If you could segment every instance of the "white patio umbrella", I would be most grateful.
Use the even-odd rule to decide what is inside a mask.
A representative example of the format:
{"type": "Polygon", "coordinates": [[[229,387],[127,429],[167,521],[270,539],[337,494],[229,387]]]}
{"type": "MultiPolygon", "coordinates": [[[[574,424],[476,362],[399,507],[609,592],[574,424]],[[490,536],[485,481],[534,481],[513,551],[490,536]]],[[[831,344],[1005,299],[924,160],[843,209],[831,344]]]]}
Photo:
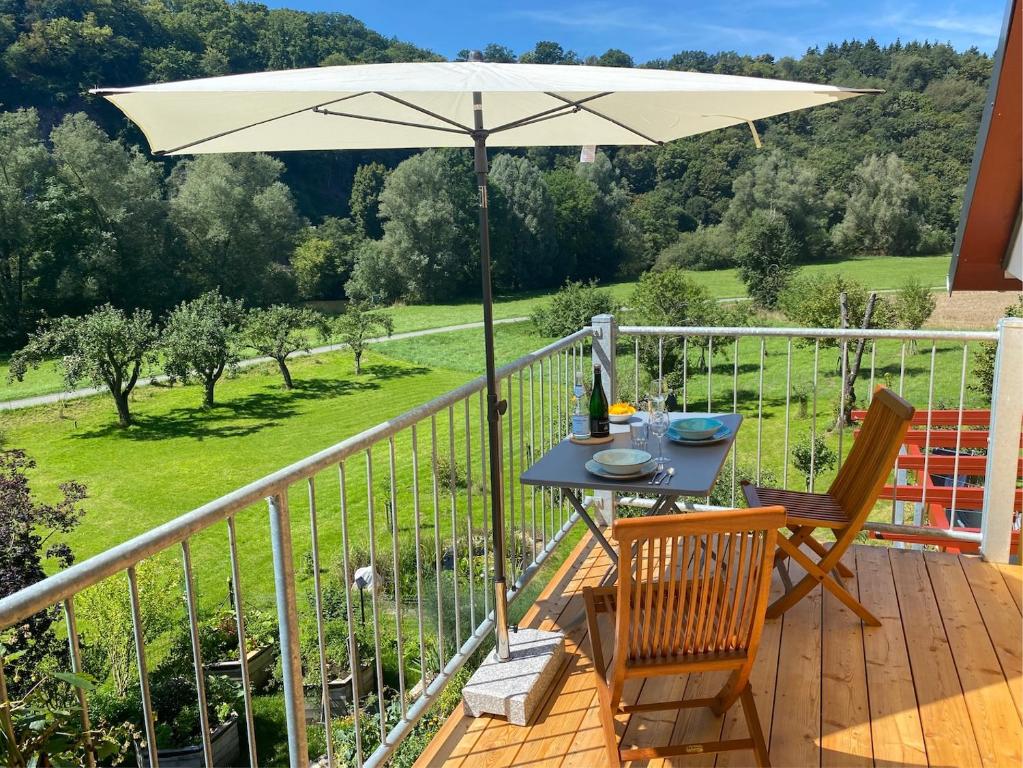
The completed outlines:
{"type": "MultiPolygon", "coordinates": [[[[676,139],[734,125],[747,124],[759,146],[753,120],[880,91],[757,78],[646,69],[484,63],[476,53],[469,62],[356,65],[247,74],[131,87],[94,89],[140,126],[156,155],[341,149],[473,147],[478,187],[488,414],[493,543],[495,553],[504,553],[500,416],[507,409],[496,386],[494,355],[488,221],[486,147],[625,145],[660,145],[676,139]]],[[[495,557],[497,649],[499,658],[508,658],[504,558],[495,557]]]]}

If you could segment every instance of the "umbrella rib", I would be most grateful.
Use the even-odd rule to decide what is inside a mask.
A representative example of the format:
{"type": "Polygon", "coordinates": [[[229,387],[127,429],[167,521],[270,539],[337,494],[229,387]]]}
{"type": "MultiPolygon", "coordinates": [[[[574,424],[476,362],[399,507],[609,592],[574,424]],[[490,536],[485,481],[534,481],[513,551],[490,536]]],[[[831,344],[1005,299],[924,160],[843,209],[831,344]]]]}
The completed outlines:
{"type": "Polygon", "coordinates": [[[333,111],[318,107],[312,110],[319,114],[342,117],[373,122],[397,125],[418,128],[435,131],[467,135],[466,131],[459,129],[431,125],[393,119],[333,111]]]}
{"type": "Polygon", "coordinates": [[[585,98],[574,101],[565,100],[565,104],[524,117],[489,129],[490,134],[525,126],[539,121],[576,113],[582,109],[580,105],[612,94],[614,92],[603,92],[585,98]]]}
{"type": "Polygon", "coordinates": [[[546,94],[567,104],[576,104],[580,109],[626,130],[653,144],[662,145],[666,142],[655,139],[628,125],[620,121],[595,110],[578,102],[573,102],[569,99],[553,92],[545,92],[546,94]]]}
{"type": "Polygon", "coordinates": [[[378,91],[374,91],[375,94],[384,98],[388,99],[433,118],[449,124],[457,128],[462,132],[466,134],[471,134],[473,130],[466,126],[453,120],[408,101],[395,96],[386,92],[378,91]]]}
{"type": "Polygon", "coordinates": [[[365,95],[370,92],[359,92],[308,107],[303,108],[234,128],[166,150],[157,150],[152,153],[156,156],[162,156],[182,151],[204,143],[262,125],[299,114],[306,111],[318,111],[323,107],[365,95]]]}

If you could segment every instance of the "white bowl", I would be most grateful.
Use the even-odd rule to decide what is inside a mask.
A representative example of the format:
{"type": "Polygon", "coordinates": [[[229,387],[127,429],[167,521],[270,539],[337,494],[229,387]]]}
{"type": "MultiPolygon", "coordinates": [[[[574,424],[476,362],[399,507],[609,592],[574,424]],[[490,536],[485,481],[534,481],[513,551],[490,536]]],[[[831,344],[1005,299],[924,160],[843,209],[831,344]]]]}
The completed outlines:
{"type": "Polygon", "coordinates": [[[712,438],[724,425],[719,419],[698,417],[696,418],[685,418],[673,420],[670,425],[671,431],[685,440],[702,440],[712,438]]]}
{"type": "Polygon", "coordinates": [[[634,474],[652,459],[651,454],[645,451],[628,448],[602,450],[594,454],[592,458],[605,471],[612,474],[634,474]]]}
{"type": "Polygon", "coordinates": [[[631,413],[625,414],[609,414],[608,418],[611,423],[620,424],[624,424],[629,422],[631,418],[635,415],[635,412],[631,413]]]}

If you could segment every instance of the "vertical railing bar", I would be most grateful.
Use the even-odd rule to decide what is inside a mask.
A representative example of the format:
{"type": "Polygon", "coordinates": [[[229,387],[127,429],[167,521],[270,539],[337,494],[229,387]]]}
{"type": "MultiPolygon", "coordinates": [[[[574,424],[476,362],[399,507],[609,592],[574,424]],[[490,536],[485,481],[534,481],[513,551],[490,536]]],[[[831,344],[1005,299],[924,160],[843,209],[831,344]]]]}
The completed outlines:
{"type": "Polygon", "coordinates": [[[342,566],[344,573],[345,599],[349,649],[350,671],[353,688],[353,704],[352,708],[356,764],[359,768],[363,765],[363,756],[361,726],[361,662],[358,651],[358,644],[355,637],[354,622],[351,594],[353,580],[350,562],[350,556],[345,466],[343,461],[338,464],[342,544],[342,566]]]}
{"type": "Polygon", "coordinates": [[[199,713],[199,724],[204,763],[207,768],[212,768],[213,764],[212,745],[210,735],[211,731],[205,686],[205,679],[199,634],[197,609],[189,540],[185,538],[181,543],[185,598],[189,625],[189,632],[192,649],[199,713]]]}
{"type": "MultiPolygon", "coordinates": [[[[529,414],[530,434],[529,438],[530,454],[530,464],[535,463],[538,457],[536,449],[535,436],[535,405],[534,382],[534,366],[529,364],[529,395],[530,403],[529,414]]],[[[533,537],[536,541],[537,531],[537,521],[536,488],[530,485],[530,502],[532,522],[533,537]]],[[[546,527],[541,516],[541,537],[542,547],[545,548],[547,543],[546,527]]]]}
{"type": "Polygon", "coordinates": [[[393,435],[388,439],[389,461],[389,478],[390,508],[392,539],[392,557],[396,636],[396,648],[400,706],[403,719],[407,717],[406,689],[404,663],[403,608],[400,585],[400,570],[399,533],[396,476],[396,454],[395,439],[393,435]]]}
{"type": "Polygon", "coordinates": [[[815,484],[816,452],[817,405],[818,395],[818,379],[819,361],[820,339],[816,338],[814,344],[814,361],[812,385],[813,389],[813,398],[811,432],[810,443],[810,467],[809,492],[813,493],[815,484]]]}
{"type": "Polygon", "coordinates": [[[872,402],[875,380],[875,373],[876,355],[877,339],[871,339],[870,378],[869,376],[868,405],[872,402]]]}
{"type": "Polygon", "coordinates": [[[470,407],[470,397],[463,401],[464,411],[466,461],[467,539],[467,553],[470,623],[473,632],[477,626],[475,598],[475,537],[473,513],[473,494],[471,430],[470,407]]]}
{"type": "Polygon", "coordinates": [[[663,386],[663,336],[658,334],[658,377],[657,394],[662,396],[663,392],[661,390],[663,386]]]}
{"type": "Polygon", "coordinates": [[[417,425],[413,424],[411,428],[412,491],[413,495],[414,529],[414,539],[416,566],[417,614],[417,623],[421,679],[420,686],[424,693],[426,689],[428,673],[426,665],[425,636],[423,602],[423,572],[421,530],[421,513],[419,479],[418,435],[417,425]]]}
{"type": "Polygon", "coordinates": [[[936,357],[936,342],[932,341],[930,364],[926,429],[925,436],[923,476],[923,488],[920,506],[913,522],[917,525],[922,525],[922,515],[926,514],[930,517],[927,506],[927,493],[930,476],[928,471],[930,454],[932,421],[933,400],[936,357]]]}
{"type": "Polygon", "coordinates": [[[840,408],[838,422],[838,465],[841,466],[843,454],[843,441],[845,424],[846,408],[846,381],[848,374],[848,340],[843,338],[841,342],[840,365],[840,373],[841,377],[840,386],[840,408]]]}
{"type": "MultiPolygon", "coordinates": [[[[539,455],[544,455],[548,450],[545,438],[545,431],[546,419],[545,414],[544,361],[540,359],[539,366],[539,410],[540,446],[539,455]]],[[[548,514],[548,490],[545,488],[541,488],[541,512],[544,522],[546,538],[546,526],[549,520],[553,520],[553,508],[550,509],[550,514],[548,514]]],[[[553,536],[553,523],[550,536],[553,536]]],[[[550,498],[553,506],[553,497],[550,498]]]]}
{"type": "Polygon", "coordinates": [[[951,512],[948,522],[948,531],[953,530],[956,512],[956,505],[959,474],[959,463],[961,448],[961,442],[964,414],[964,406],[967,368],[968,364],[968,343],[963,343],[963,356],[961,370],[961,375],[956,437],[955,453],[953,465],[953,476],[951,506],[951,512]]]}
{"type": "Polygon", "coordinates": [[[786,376],[785,395],[785,419],[783,443],[783,457],[782,480],[783,489],[787,489],[787,482],[789,458],[790,427],[791,417],[790,413],[791,409],[791,393],[792,353],[793,341],[792,337],[788,337],[787,344],[786,376]]]}
{"type": "Polygon", "coordinates": [[[317,623],[317,637],[321,686],[321,705],[324,716],[324,725],[328,767],[333,768],[335,761],[333,748],[332,717],[329,684],[327,672],[327,660],[319,554],[319,547],[315,489],[315,479],[311,476],[307,481],[310,522],[310,536],[314,594],[314,607],[317,623]]]}
{"type": "Polygon", "coordinates": [[[517,578],[517,563],[518,546],[516,538],[515,497],[514,469],[515,463],[514,438],[514,410],[512,406],[512,377],[510,374],[507,379],[507,400],[508,406],[505,415],[507,419],[507,458],[505,469],[507,476],[505,482],[508,498],[507,502],[506,537],[505,550],[510,549],[512,554],[509,559],[510,573],[510,583],[514,585],[517,578]]]}
{"type": "Polygon", "coordinates": [[[456,461],[454,429],[454,404],[448,406],[448,423],[449,435],[448,443],[450,472],[449,470],[448,486],[450,501],[450,515],[452,546],[452,572],[455,645],[456,650],[462,644],[461,625],[461,605],[459,584],[458,559],[457,491],[456,482],[456,461]]]}
{"type": "MultiPolygon", "coordinates": [[[[373,582],[370,590],[374,640],[374,654],[376,662],[378,703],[381,737],[387,733],[385,710],[385,699],[383,691],[383,675],[381,645],[380,641],[381,635],[377,595],[379,574],[376,557],[375,512],[373,477],[372,445],[366,451],[367,515],[368,521],[370,566],[373,582]]],[[[394,574],[395,580],[399,574],[394,574]]]]}
{"type": "Polygon", "coordinates": [[[757,448],[756,455],[756,482],[758,486],[761,482],[762,444],[763,432],[763,405],[764,383],[764,374],[766,354],[766,340],[763,336],[760,341],[760,360],[759,383],[758,408],[757,448]]]}
{"type": "MultiPolygon", "coordinates": [[[[892,521],[896,524],[902,524],[904,521],[904,505],[900,509],[898,500],[897,500],[899,480],[899,457],[897,454],[893,467],[892,513],[892,521]]],[[[901,345],[900,360],[900,371],[898,393],[901,397],[904,393],[905,368],[906,364],[906,342],[902,341],[901,345]]]]}
{"type": "MultiPolygon", "coordinates": [[[[523,472],[527,466],[527,462],[525,450],[524,397],[523,371],[518,371],[518,411],[519,451],[519,474],[523,472]]],[[[518,485],[520,492],[520,499],[519,503],[520,513],[521,532],[523,541],[525,541],[527,534],[526,507],[526,494],[524,485],[517,482],[519,478],[515,477],[514,482],[518,485]]],[[[536,539],[533,535],[531,546],[531,556],[535,561],[536,553],[536,539]]],[[[566,365],[567,363],[567,351],[566,353],[566,365]]]]}
{"type": "Polygon", "coordinates": [[[11,705],[6,680],[6,675],[4,669],[4,659],[0,658],[0,728],[9,744],[14,744],[17,738],[14,731],[11,715],[11,705]]]}
{"type": "Polygon", "coordinates": [[[432,493],[434,520],[435,564],[435,575],[437,618],[438,666],[438,675],[447,664],[444,649],[443,605],[442,588],[442,559],[440,529],[440,512],[439,489],[440,481],[437,468],[438,462],[436,414],[432,414],[431,420],[432,493]]]}
{"type": "Polygon", "coordinates": [[[240,565],[237,548],[237,533],[235,525],[235,516],[231,515],[227,519],[231,572],[231,584],[239,646],[239,656],[246,724],[246,731],[249,759],[249,763],[252,768],[258,768],[258,761],[256,745],[254,714],[252,698],[252,688],[249,670],[246,635],[242,599],[240,565]]]}
{"type": "MultiPolygon", "coordinates": [[[[69,651],[72,672],[77,675],[84,675],[73,596],[69,596],[63,604],[66,628],[68,633],[69,651]]],[[[89,768],[94,768],[96,764],[94,746],[90,735],[91,727],[87,696],[84,690],[76,685],[76,692],[81,712],[81,720],[85,741],[86,762],[89,768]]],[[[0,706],[4,706],[8,704],[6,693],[4,693],[0,706]]],[[[0,669],[2,669],[2,660],[0,660],[0,669]]]]}
{"type": "MultiPolygon", "coordinates": [[[[738,448],[737,441],[738,435],[736,435],[731,448],[731,480],[730,503],[733,508],[736,504],[737,476],[737,456],[738,448]]],[[[738,413],[737,400],[737,389],[739,365],[739,336],[734,338],[733,351],[733,413],[738,413]]],[[[706,502],[710,503],[709,495],[706,502]]]]}
{"type": "MultiPolygon", "coordinates": [[[[557,390],[558,414],[557,431],[555,444],[559,443],[564,437],[564,427],[563,406],[566,402],[564,393],[565,385],[565,378],[567,375],[567,365],[558,364],[558,383],[557,390]]],[[[563,528],[565,520],[565,509],[563,496],[559,488],[559,499],[560,521],[563,528]]]]}
{"type": "Polygon", "coordinates": [[[483,557],[482,565],[484,614],[489,616],[490,594],[490,560],[489,549],[490,543],[489,524],[487,511],[488,507],[487,488],[488,477],[487,468],[487,447],[485,431],[486,427],[484,394],[481,390],[479,399],[480,478],[482,521],[483,557]]]}
{"type": "Polygon", "coordinates": [[[682,377],[683,395],[683,413],[688,412],[688,393],[687,389],[688,371],[688,337],[683,335],[683,373],[682,377]]]}
{"type": "Polygon", "coordinates": [[[152,705],[147,668],[144,637],[143,633],[136,571],[134,566],[128,566],[127,571],[127,577],[129,584],[130,606],[134,639],[139,676],[147,746],[148,759],[150,768],[157,768],[159,763],[155,726],[155,718],[152,705]]]}
{"type": "Polygon", "coordinates": [[[639,336],[634,336],[634,361],[635,393],[635,398],[634,402],[638,408],[638,406],[640,399],[640,345],[639,336]]]}
{"type": "Polygon", "coordinates": [[[712,400],[712,386],[713,364],[713,337],[708,337],[707,356],[707,409],[708,413],[713,411],[712,400]]]}

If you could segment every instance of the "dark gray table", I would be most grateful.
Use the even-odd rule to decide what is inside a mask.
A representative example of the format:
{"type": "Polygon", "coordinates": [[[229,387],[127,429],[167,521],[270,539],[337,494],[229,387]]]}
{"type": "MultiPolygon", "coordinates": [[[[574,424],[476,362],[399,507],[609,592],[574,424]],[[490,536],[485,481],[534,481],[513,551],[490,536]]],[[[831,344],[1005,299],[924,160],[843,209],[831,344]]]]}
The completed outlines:
{"type": "MultiPolygon", "coordinates": [[[[553,487],[559,488],[612,559],[617,564],[617,554],[586,510],[577,491],[588,489],[634,494],[658,494],[649,514],[655,515],[673,507],[680,497],[709,497],[742,423],[742,416],[737,414],[713,414],[732,430],[729,438],[718,443],[696,446],[678,444],[664,438],[665,467],[674,467],[675,473],[668,484],[651,485],[648,477],[635,480],[610,480],[593,475],[585,469],[584,463],[600,450],[631,447],[631,438],[627,426],[612,425],[613,442],[599,445],[578,445],[566,438],[556,445],[521,475],[520,480],[524,485],[553,487]]],[[[657,456],[657,439],[651,436],[647,449],[652,455],[657,456]]],[[[707,414],[671,413],[671,419],[707,414]]],[[[641,415],[633,418],[646,418],[641,415]]]]}

